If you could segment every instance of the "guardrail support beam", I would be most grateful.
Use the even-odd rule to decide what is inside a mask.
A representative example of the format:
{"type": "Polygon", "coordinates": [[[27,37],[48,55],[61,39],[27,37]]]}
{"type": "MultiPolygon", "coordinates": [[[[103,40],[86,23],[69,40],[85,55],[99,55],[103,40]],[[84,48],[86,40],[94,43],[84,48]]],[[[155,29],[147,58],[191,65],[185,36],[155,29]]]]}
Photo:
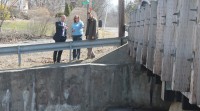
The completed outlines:
{"type": "Polygon", "coordinates": [[[72,42],[70,42],[70,49],[69,60],[70,64],[71,62],[72,58],[71,60],[72,48],[72,42]]]}
{"type": "Polygon", "coordinates": [[[18,66],[21,66],[21,51],[19,50],[21,50],[19,45],[18,47],[18,66]]]}

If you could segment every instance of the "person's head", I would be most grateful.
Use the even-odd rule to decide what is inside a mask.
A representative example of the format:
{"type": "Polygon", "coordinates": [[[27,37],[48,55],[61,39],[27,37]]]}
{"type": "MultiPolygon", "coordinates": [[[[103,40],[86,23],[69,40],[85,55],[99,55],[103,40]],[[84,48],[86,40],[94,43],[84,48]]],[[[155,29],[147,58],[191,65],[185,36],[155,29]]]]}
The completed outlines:
{"type": "Polygon", "coordinates": [[[61,16],[61,21],[64,22],[66,21],[66,16],[64,15],[61,16]]]}
{"type": "Polygon", "coordinates": [[[78,15],[75,15],[74,18],[74,23],[75,23],[79,22],[80,18],[78,15]]]}
{"type": "Polygon", "coordinates": [[[94,17],[93,16],[91,12],[88,12],[88,17],[90,18],[94,17]]]}

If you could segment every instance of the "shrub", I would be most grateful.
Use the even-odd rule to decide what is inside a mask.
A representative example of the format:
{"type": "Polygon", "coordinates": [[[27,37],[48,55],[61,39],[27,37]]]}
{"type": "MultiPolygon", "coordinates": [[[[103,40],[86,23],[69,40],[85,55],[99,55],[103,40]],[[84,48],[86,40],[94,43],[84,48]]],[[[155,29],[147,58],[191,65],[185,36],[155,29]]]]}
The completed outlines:
{"type": "Polygon", "coordinates": [[[19,18],[20,12],[21,11],[16,8],[12,8],[14,7],[10,8],[9,9],[11,17],[15,17],[19,18]]]}
{"type": "Polygon", "coordinates": [[[74,8],[72,4],[71,3],[70,7],[71,12],[74,8]]]}
{"type": "Polygon", "coordinates": [[[30,17],[32,19],[44,17],[47,18],[45,17],[50,17],[50,13],[48,9],[44,8],[34,8],[36,9],[29,10],[28,13],[28,17],[30,17]]]}
{"type": "Polygon", "coordinates": [[[52,26],[51,22],[52,23],[51,19],[49,18],[37,18],[39,19],[35,19],[31,21],[28,25],[28,29],[27,27],[29,33],[36,36],[41,36],[39,37],[44,36],[50,35],[48,33],[48,31],[51,35],[53,33],[51,31],[53,30],[52,26]]]}
{"type": "Polygon", "coordinates": [[[36,37],[26,32],[22,32],[10,31],[3,31],[5,32],[1,32],[0,35],[0,43],[16,43],[18,41],[28,40],[33,39],[36,37]]]}
{"type": "Polygon", "coordinates": [[[65,5],[65,9],[64,14],[67,16],[69,16],[71,11],[71,9],[70,5],[66,3],[65,5]]]}
{"type": "Polygon", "coordinates": [[[58,18],[62,16],[63,15],[65,14],[61,12],[58,13],[54,16],[57,18],[58,18]]]}
{"type": "Polygon", "coordinates": [[[0,20],[9,20],[10,18],[10,13],[7,7],[3,5],[0,5],[0,20]]]}
{"type": "Polygon", "coordinates": [[[30,18],[30,16],[26,13],[21,12],[20,14],[22,18],[22,19],[29,20],[30,18]]]}

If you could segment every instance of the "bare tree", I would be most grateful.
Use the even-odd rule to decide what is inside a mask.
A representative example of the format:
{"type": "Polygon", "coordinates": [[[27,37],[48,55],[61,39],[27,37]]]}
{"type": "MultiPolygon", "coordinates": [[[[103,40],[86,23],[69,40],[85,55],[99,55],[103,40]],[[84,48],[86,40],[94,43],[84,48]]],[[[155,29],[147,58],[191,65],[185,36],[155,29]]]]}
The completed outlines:
{"type": "Polygon", "coordinates": [[[64,12],[65,4],[65,0],[47,0],[46,7],[48,8],[52,15],[53,14],[60,12],[64,12]],[[55,3],[56,3],[56,4],[55,5],[55,3]]]}
{"type": "Polygon", "coordinates": [[[109,10],[108,14],[106,27],[118,27],[118,12],[117,8],[113,8],[109,10]]]}
{"type": "MultiPolygon", "coordinates": [[[[103,14],[104,16],[107,8],[108,7],[110,6],[110,0],[92,0],[93,2],[93,6],[92,6],[94,11],[97,13],[98,19],[102,19],[103,18],[103,14]]],[[[81,3],[87,0],[75,0],[76,2],[76,7],[78,7],[85,6],[81,3]]],[[[85,7],[87,7],[86,5],[85,7]]]]}
{"type": "Polygon", "coordinates": [[[0,0],[0,8],[1,6],[0,11],[0,32],[2,32],[2,26],[4,22],[5,21],[7,16],[8,16],[9,13],[7,5],[9,0],[0,0]]]}
{"type": "Polygon", "coordinates": [[[65,7],[65,3],[68,1],[64,0],[28,0],[29,2],[29,8],[41,7],[45,7],[49,10],[51,14],[53,14],[63,11],[64,7],[65,7]]]}
{"type": "MultiPolygon", "coordinates": [[[[81,3],[87,0],[27,0],[29,1],[29,5],[30,9],[32,7],[47,7],[51,13],[55,13],[54,14],[58,12],[63,11],[65,4],[66,3],[71,4],[72,2],[76,4],[73,6],[78,7],[80,7],[84,5],[81,3]]],[[[102,17],[104,14],[106,10],[106,9],[110,4],[110,0],[93,0],[93,9],[97,14],[98,15],[98,19],[102,18],[102,17]]]]}
{"type": "MultiPolygon", "coordinates": [[[[93,1],[92,6],[93,9],[97,14],[98,19],[103,19],[103,15],[104,16],[107,9],[108,6],[109,8],[110,4],[110,0],[91,0],[93,1]]],[[[77,0],[77,4],[81,4],[83,1],[87,1],[85,0],[77,0]]]]}
{"type": "Polygon", "coordinates": [[[93,0],[93,10],[97,13],[98,19],[102,19],[103,15],[105,15],[105,13],[107,9],[108,6],[109,8],[110,4],[110,0],[93,0]]]}

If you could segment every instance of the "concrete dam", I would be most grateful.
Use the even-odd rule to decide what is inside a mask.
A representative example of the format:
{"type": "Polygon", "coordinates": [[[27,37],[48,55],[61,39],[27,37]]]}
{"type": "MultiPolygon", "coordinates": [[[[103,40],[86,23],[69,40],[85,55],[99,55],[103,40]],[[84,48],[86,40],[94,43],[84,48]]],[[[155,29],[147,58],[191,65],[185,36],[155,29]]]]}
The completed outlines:
{"type": "Polygon", "coordinates": [[[135,64],[128,55],[128,49],[127,45],[125,45],[120,47],[114,51],[100,58],[96,59],[94,63],[84,64],[79,64],[65,65],[67,64],[52,65],[41,67],[37,67],[29,69],[12,70],[4,71],[0,71],[0,101],[1,99],[0,111],[138,111],[135,109],[152,109],[160,111],[169,109],[169,102],[165,102],[161,100],[161,84],[156,84],[154,79],[150,79],[152,78],[147,75],[147,70],[142,68],[141,68],[139,64],[135,64]]]}

